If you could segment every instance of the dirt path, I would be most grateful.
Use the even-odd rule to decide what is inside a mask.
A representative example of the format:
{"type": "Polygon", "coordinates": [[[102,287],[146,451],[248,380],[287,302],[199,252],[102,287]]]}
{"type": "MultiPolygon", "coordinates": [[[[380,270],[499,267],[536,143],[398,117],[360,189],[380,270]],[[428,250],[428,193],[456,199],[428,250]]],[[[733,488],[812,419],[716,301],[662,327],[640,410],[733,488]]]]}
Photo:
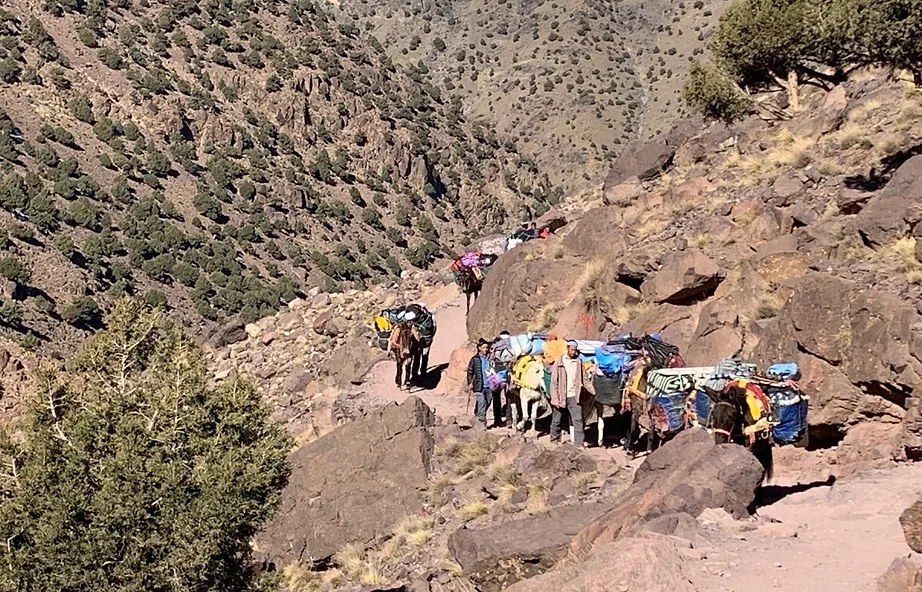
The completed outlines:
{"type": "Polygon", "coordinates": [[[689,565],[689,573],[698,588],[709,592],[768,591],[805,592],[812,591],[865,592],[875,590],[875,581],[895,559],[910,553],[898,520],[902,511],[922,495],[922,464],[903,465],[869,471],[828,486],[816,482],[812,488],[789,494],[772,504],[759,509],[758,514],[765,519],[757,529],[739,531],[739,525],[714,526],[708,544],[696,550],[702,556],[689,565]]]}
{"type": "Polygon", "coordinates": [[[432,388],[415,388],[409,393],[398,388],[394,383],[395,365],[392,360],[381,362],[372,368],[361,388],[369,395],[382,402],[401,402],[410,394],[420,397],[442,417],[457,416],[465,413],[466,393],[459,393],[459,383],[447,374],[448,366],[453,352],[464,345],[468,339],[466,324],[465,300],[454,285],[449,285],[428,294],[424,300],[430,309],[434,311],[436,316],[437,330],[430,353],[429,363],[430,369],[428,380],[432,388]]]}

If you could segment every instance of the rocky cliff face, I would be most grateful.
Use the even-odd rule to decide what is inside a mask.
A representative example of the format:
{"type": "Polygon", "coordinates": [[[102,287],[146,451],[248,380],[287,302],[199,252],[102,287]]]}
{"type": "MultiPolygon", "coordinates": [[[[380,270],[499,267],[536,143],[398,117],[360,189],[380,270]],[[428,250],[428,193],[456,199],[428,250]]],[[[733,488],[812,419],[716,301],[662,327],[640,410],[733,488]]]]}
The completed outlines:
{"type": "MultiPolygon", "coordinates": [[[[787,358],[799,362],[811,401],[811,448],[835,447],[843,461],[918,457],[920,448],[919,403],[922,392],[922,259],[919,247],[922,157],[913,156],[922,137],[921,95],[897,83],[875,80],[814,94],[807,109],[789,121],[772,124],[750,119],[731,128],[716,125],[678,148],[673,168],[657,180],[615,176],[598,203],[568,203],[571,221],[556,237],[523,245],[500,258],[469,318],[469,333],[475,338],[501,330],[548,329],[567,336],[606,337],[612,332],[659,332],[683,348],[691,365],[711,363],[736,353],[763,363],[787,358]]],[[[661,155],[653,152],[647,167],[632,162],[632,171],[655,169],[661,155]]]]}

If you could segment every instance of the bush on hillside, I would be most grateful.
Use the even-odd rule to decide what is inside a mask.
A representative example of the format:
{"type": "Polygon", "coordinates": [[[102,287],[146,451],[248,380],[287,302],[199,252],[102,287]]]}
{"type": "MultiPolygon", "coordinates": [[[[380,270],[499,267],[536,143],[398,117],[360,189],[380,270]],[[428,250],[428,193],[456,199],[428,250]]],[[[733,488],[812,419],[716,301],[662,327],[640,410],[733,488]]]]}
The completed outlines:
{"type": "Polygon", "coordinates": [[[72,373],[42,376],[20,444],[4,437],[0,451],[5,466],[16,466],[16,479],[1,482],[0,529],[6,542],[0,549],[0,590],[68,590],[75,592],[109,590],[266,591],[252,562],[251,536],[272,516],[288,474],[286,458],[290,442],[283,429],[270,420],[269,411],[252,385],[232,378],[210,387],[202,351],[177,327],[143,304],[123,299],[107,318],[107,330],[90,339],[75,361],[72,373]]]}
{"type": "Polygon", "coordinates": [[[95,300],[90,296],[78,296],[61,310],[62,319],[73,325],[88,328],[92,328],[98,324],[100,310],[95,300]]]}
{"type": "Polygon", "coordinates": [[[0,276],[21,285],[27,284],[31,278],[31,271],[27,265],[14,256],[7,256],[0,259],[0,276]]]}
{"type": "Polygon", "coordinates": [[[750,105],[750,101],[745,93],[725,74],[714,67],[694,63],[687,78],[683,92],[683,97],[688,105],[708,118],[722,120],[728,123],[732,122],[746,115],[750,105]]]}

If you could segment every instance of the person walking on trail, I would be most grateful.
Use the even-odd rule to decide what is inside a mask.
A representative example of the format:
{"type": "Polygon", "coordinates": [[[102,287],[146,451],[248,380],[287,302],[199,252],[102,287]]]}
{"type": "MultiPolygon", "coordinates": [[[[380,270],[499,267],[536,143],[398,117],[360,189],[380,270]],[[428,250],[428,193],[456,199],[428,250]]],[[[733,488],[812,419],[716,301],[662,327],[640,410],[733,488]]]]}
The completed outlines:
{"type": "Polygon", "coordinates": [[[491,343],[481,338],[477,345],[477,352],[470,360],[467,370],[467,383],[474,395],[475,401],[475,417],[486,428],[486,415],[493,398],[493,392],[488,382],[488,377],[491,372],[491,363],[489,353],[491,343]]]}
{"type": "Polygon", "coordinates": [[[572,444],[577,447],[582,447],[584,438],[582,411],[580,403],[580,396],[583,386],[583,376],[582,365],[579,359],[576,341],[570,339],[567,343],[567,352],[554,363],[551,369],[551,382],[550,397],[553,414],[550,429],[550,441],[559,441],[563,414],[567,413],[573,435],[572,444]]]}

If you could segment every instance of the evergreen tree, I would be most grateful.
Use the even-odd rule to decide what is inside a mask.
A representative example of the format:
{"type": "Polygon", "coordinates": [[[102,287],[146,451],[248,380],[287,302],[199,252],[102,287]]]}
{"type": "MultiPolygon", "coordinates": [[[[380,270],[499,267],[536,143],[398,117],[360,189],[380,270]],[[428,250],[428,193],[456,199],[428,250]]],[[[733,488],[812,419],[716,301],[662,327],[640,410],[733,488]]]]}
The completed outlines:
{"type": "Polygon", "coordinates": [[[212,388],[201,350],[159,312],[135,301],[121,300],[107,319],[107,329],[90,339],[69,372],[42,376],[20,444],[4,437],[0,450],[6,473],[0,483],[0,530],[6,543],[0,547],[0,591],[110,592],[132,590],[149,592],[250,591],[269,589],[252,565],[250,538],[273,514],[288,473],[286,457],[290,442],[282,428],[270,422],[268,409],[250,384],[231,377],[212,388]]]}

